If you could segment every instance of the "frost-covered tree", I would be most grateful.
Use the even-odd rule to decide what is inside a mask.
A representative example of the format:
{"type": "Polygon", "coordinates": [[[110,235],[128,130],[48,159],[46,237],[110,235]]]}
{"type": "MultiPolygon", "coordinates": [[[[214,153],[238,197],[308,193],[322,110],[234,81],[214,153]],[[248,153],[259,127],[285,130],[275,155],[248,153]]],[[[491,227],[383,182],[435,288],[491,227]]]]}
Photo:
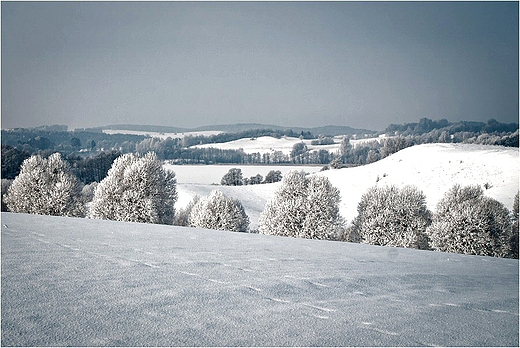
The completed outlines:
{"type": "Polygon", "coordinates": [[[282,180],[282,174],[280,170],[272,170],[270,171],[269,171],[264,180],[264,183],[273,183],[278,182],[282,180]]]}
{"type": "Polygon", "coordinates": [[[427,231],[431,241],[431,246],[436,250],[440,251],[489,256],[503,257],[509,254],[509,246],[511,235],[511,223],[509,211],[503,204],[494,199],[484,196],[482,188],[478,186],[470,186],[462,187],[456,184],[447,192],[437,205],[433,220],[427,231]]]}
{"type": "Polygon", "coordinates": [[[174,205],[177,199],[176,182],[175,173],[164,169],[154,152],[150,152],[143,157],[133,154],[122,155],[115,160],[107,176],[96,187],[93,200],[90,206],[89,216],[92,218],[122,221],[162,224],[173,224],[174,214],[174,205]]]}
{"type": "Polygon", "coordinates": [[[208,197],[199,200],[192,208],[189,219],[190,226],[202,228],[241,232],[246,232],[250,222],[240,201],[226,196],[218,190],[213,190],[208,197]]]}
{"type": "Polygon", "coordinates": [[[320,176],[313,176],[309,178],[303,173],[294,171],[286,174],[281,185],[277,190],[273,199],[267,202],[259,220],[259,232],[265,234],[318,239],[335,239],[342,222],[339,212],[340,193],[338,189],[334,187],[326,177],[320,176]]]}
{"type": "Polygon", "coordinates": [[[60,153],[54,153],[46,159],[38,155],[32,156],[24,161],[21,166],[20,173],[11,184],[5,197],[5,202],[8,208],[12,212],[59,216],[75,216],[82,217],[85,213],[83,204],[81,198],[81,184],[72,172],[69,164],[61,158],[60,153]]]}
{"type": "Polygon", "coordinates": [[[239,186],[243,185],[243,177],[241,169],[237,168],[232,168],[222,177],[221,181],[221,185],[232,186],[239,186]]]}
{"type": "Polygon", "coordinates": [[[351,143],[350,144],[350,140],[348,137],[344,136],[341,141],[339,153],[342,158],[345,158],[352,149],[353,147],[351,143]]]}
{"type": "Polygon", "coordinates": [[[294,144],[292,148],[291,153],[290,155],[292,159],[294,159],[303,154],[307,152],[308,150],[307,146],[302,142],[301,142],[294,144]]]}
{"type": "Polygon", "coordinates": [[[252,176],[250,177],[248,185],[254,185],[261,184],[263,182],[263,178],[262,175],[258,174],[254,176],[252,176]]]}
{"type": "Polygon", "coordinates": [[[357,208],[358,215],[353,222],[355,233],[361,238],[361,242],[376,245],[424,249],[428,249],[428,241],[425,231],[431,220],[431,214],[427,208],[425,195],[415,187],[409,185],[402,188],[394,186],[379,187],[375,186],[363,194],[357,208]]]}

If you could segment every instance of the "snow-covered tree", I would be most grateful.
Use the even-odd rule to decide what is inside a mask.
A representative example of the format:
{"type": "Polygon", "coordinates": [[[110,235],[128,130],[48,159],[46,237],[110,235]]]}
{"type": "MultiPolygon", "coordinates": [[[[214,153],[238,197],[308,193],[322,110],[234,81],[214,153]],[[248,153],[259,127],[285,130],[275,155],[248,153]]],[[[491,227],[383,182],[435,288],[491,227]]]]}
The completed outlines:
{"type": "MultiPolygon", "coordinates": [[[[340,162],[346,163],[348,162],[348,158],[353,148],[352,144],[350,143],[350,139],[347,137],[345,135],[342,139],[339,150],[340,162]]],[[[334,168],[336,169],[337,168],[333,167],[334,168]]]]}
{"type": "Polygon", "coordinates": [[[511,223],[509,211],[503,204],[494,199],[484,196],[482,188],[478,186],[469,186],[463,187],[456,185],[449,190],[439,202],[436,208],[432,223],[427,232],[431,240],[431,245],[434,250],[486,256],[504,257],[510,254],[511,223]]]}
{"type": "Polygon", "coordinates": [[[189,219],[190,225],[194,227],[241,232],[246,232],[250,222],[240,201],[226,196],[218,190],[213,190],[208,197],[201,199],[192,207],[189,219]]]}
{"type": "Polygon", "coordinates": [[[362,243],[377,245],[423,249],[428,249],[428,239],[425,233],[427,227],[431,221],[431,214],[426,206],[426,199],[424,193],[411,185],[400,188],[395,186],[375,187],[370,188],[362,197],[358,205],[358,216],[354,219],[353,223],[356,234],[360,236],[362,243]]]}
{"type": "Polygon", "coordinates": [[[23,162],[20,170],[20,174],[16,177],[5,196],[5,202],[8,208],[11,212],[61,216],[84,216],[85,212],[81,197],[81,184],[72,172],[69,164],[61,158],[60,153],[54,153],[46,159],[38,155],[31,156],[23,162]]]}
{"type": "Polygon", "coordinates": [[[237,168],[232,168],[222,177],[221,181],[221,185],[234,186],[239,186],[243,185],[243,177],[241,169],[237,168]]]}
{"type": "Polygon", "coordinates": [[[122,155],[115,160],[106,178],[97,185],[90,208],[89,217],[94,218],[122,221],[164,224],[173,224],[174,214],[174,207],[177,197],[175,173],[164,169],[154,152],[150,152],[143,157],[133,154],[122,155]]]}
{"type": "Polygon", "coordinates": [[[263,179],[262,175],[258,174],[257,175],[251,176],[249,180],[249,185],[254,185],[261,184],[263,181],[263,179]]]}
{"type": "Polygon", "coordinates": [[[305,173],[293,171],[285,175],[280,186],[275,193],[275,197],[267,202],[259,220],[259,232],[265,234],[318,239],[335,239],[342,222],[339,213],[340,194],[338,189],[334,187],[326,177],[318,176],[306,177],[305,173]]]}
{"type": "Polygon", "coordinates": [[[272,170],[270,171],[269,171],[265,178],[264,183],[273,183],[278,182],[282,180],[282,174],[280,170],[272,170]]]}

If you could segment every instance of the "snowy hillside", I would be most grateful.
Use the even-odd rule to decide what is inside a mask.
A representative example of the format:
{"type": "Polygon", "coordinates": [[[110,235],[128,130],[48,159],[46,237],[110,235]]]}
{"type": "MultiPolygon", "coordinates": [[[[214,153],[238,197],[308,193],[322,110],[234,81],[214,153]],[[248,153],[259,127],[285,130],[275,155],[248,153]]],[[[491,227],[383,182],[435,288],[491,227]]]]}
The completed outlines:
{"type": "MultiPolygon", "coordinates": [[[[327,171],[319,173],[315,167],[306,171],[318,175],[326,175],[334,185],[340,189],[342,197],[340,212],[350,222],[357,214],[357,205],[363,193],[371,186],[393,184],[400,186],[415,185],[425,193],[428,206],[432,211],[446,191],[454,184],[468,185],[473,184],[489,187],[484,194],[502,202],[511,210],[514,197],[519,187],[519,173],[520,169],[518,149],[494,146],[463,144],[425,144],[408,148],[377,162],[364,166],[327,171]]],[[[179,179],[179,198],[178,207],[185,206],[193,195],[207,196],[212,189],[218,189],[229,195],[242,201],[253,227],[257,225],[259,216],[266,201],[271,198],[278,184],[273,184],[237,187],[228,187],[198,184],[185,184],[179,179]]],[[[269,167],[264,167],[267,173],[269,167]]],[[[243,166],[234,167],[247,168],[243,166]]]]}
{"type": "Polygon", "coordinates": [[[317,175],[326,175],[341,191],[343,199],[340,210],[344,216],[350,220],[355,217],[357,206],[362,194],[370,187],[376,185],[415,185],[425,193],[429,209],[434,210],[437,203],[443,196],[445,192],[455,184],[466,185],[487,185],[491,188],[485,190],[485,195],[493,198],[505,204],[508,209],[512,209],[514,197],[519,188],[519,180],[520,166],[518,148],[509,148],[496,146],[461,144],[427,144],[410,147],[382,160],[369,165],[345,169],[328,171],[317,175]]]}
{"type": "Polygon", "coordinates": [[[242,149],[244,152],[249,154],[258,153],[262,154],[267,153],[271,153],[276,151],[280,151],[287,155],[290,154],[292,149],[295,144],[303,142],[311,150],[323,149],[332,152],[338,151],[341,139],[337,144],[315,146],[311,145],[312,140],[301,140],[297,138],[290,137],[276,138],[268,136],[264,136],[252,139],[248,138],[243,138],[238,140],[222,143],[198,145],[193,147],[200,148],[208,148],[212,147],[227,150],[235,150],[242,149]]]}
{"type": "Polygon", "coordinates": [[[518,286],[519,260],[462,255],[345,243],[109,221],[2,213],[1,246],[2,315],[1,332],[3,346],[344,346],[519,346],[518,286]]]}

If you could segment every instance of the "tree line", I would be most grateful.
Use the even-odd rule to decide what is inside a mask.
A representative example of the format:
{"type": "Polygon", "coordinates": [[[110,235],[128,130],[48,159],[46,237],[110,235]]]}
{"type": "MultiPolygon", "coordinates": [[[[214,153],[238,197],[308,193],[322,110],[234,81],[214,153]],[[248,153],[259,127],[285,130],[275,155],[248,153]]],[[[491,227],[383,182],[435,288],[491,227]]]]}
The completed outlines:
{"type": "MultiPolygon", "coordinates": [[[[435,212],[428,211],[425,195],[417,187],[375,186],[363,194],[357,208],[357,216],[348,227],[339,212],[340,191],[324,176],[294,171],[285,175],[273,198],[266,203],[259,220],[259,233],[293,237],[358,242],[376,245],[422,249],[488,256],[518,258],[518,235],[519,205],[517,192],[512,214],[501,202],[485,196],[482,187],[453,185],[438,203],[435,212]]],[[[241,203],[217,190],[205,198],[196,197],[187,207],[176,212],[174,208],[177,197],[175,173],[165,170],[155,153],[151,152],[144,155],[126,154],[117,157],[103,180],[86,185],[82,184],[73,172],[70,165],[58,152],[46,158],[36,154],[23,161],[20,172],[12,182],[5,186],[2,179],[2,208],[14,212],[60,216],[83,217],[121,221],[189,226],[243,232],[248,232],[250,221],[241,203]]]]}
{"type": "MultiPolygon", "coordinates": [[[[303,139],[311,139],[314,146],[334,144],[334,139],[325,135],[316,136],[309,132],[295,133],[291,129],[285,130],[257,129],[232,133],[223,133],[208,136],[200,135],[190,135],[160,139],[142,135],[108,134],[98,131],[67,131],[65,126],[42,127],[34,129],[22,129],[2,130],[2,146],[7,145],[29,155],[38,154],[46,157],[55,152],[60,152],[64,158],[91,157],[101,152],[117,151],[124,154],[136,152],[142,154],[152,151],[162,160],[167,160],[177,164],[319,164],[336,167],[340,165],[361,165],[371,163],[409,146],[428,143],[469,143],[518,147],[518,124],[504,124],[492,119],[487,122],[461,122],[451,123],[444,119],[436,121],[425,118],[416,123],[406,123],[402,125],[389,125],[382,134],[386,134],[387,138],[364,142],[354,147],[347,143],[352,137],[345,137],[341,145],[340,153],[324,149],[310,150],[303,142],[295,144],[290,154],[277,151],[247,154],[242,150],[227,150],[219,149],[217,144],[214,148],[198,148],[193,146],[204,144],[216,144],[246,138],[254,139],[261,136],[269,136],[280,138],[285,136],[303,139]]],[[[15,161],[6,161],[14,166],[15,161]]],[[[16,171],[18,167],[7,171],[16,171]]],[[[366,135],[359,134],[358,138],[366,135]]]]}

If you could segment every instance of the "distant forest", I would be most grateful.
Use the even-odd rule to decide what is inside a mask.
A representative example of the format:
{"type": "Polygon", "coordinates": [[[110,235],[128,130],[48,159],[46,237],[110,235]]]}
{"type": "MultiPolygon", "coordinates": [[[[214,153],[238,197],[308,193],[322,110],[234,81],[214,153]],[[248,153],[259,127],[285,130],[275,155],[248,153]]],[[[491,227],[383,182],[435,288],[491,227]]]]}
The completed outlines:
{"type": "Polygon", "coordinates": [[[142,135],[106,134],[99,129],[92,129],[68,131],[66,126],[46,126],[28,129],[22,128],[1,131],[2,157],[2,179],[13,179],[19,172],[22,161],[35,153],[47,157],[53,153],[58,152],[69,161],[80,180],[87,184],[104,178],[114,159],[122,154],[135,152],[143,154],[153,150],[159,159],[181,164],[316,164],[334,168],[372,163],[404,148],[418,144],[431,143],[466,143],[496,145],[515,147],[519,147],[518,124],[504,124],[492,119],[487,122],[450,122],[445,119],[434,121],[423,117],[418,123],[391,124],[383,132],[367,134],[365,130],[359,130],[359,134],[346,135],[342,140],[339,153],[333,152],[323,149],[310,151],[304,143],[297,143],[289,155],[280,152],[247,154],[240,150],[225,150],[216,148],[194,148],[193,145],[222,143],[245,138],[256,138],[261,136],[284,137],[294,137],[302,139],[311,139],[313,145],[324,145],[334,143],[331,134],[314,134],[309,130],[254,129],[229,132],[208,136],[201,135],[162,139],[142,135]],[[376,137],[376,139],[353,146],[349,143],[351,138],[376,137]],[[381,134],[386,134],[387,138],[377,138],[381,134]]]}

